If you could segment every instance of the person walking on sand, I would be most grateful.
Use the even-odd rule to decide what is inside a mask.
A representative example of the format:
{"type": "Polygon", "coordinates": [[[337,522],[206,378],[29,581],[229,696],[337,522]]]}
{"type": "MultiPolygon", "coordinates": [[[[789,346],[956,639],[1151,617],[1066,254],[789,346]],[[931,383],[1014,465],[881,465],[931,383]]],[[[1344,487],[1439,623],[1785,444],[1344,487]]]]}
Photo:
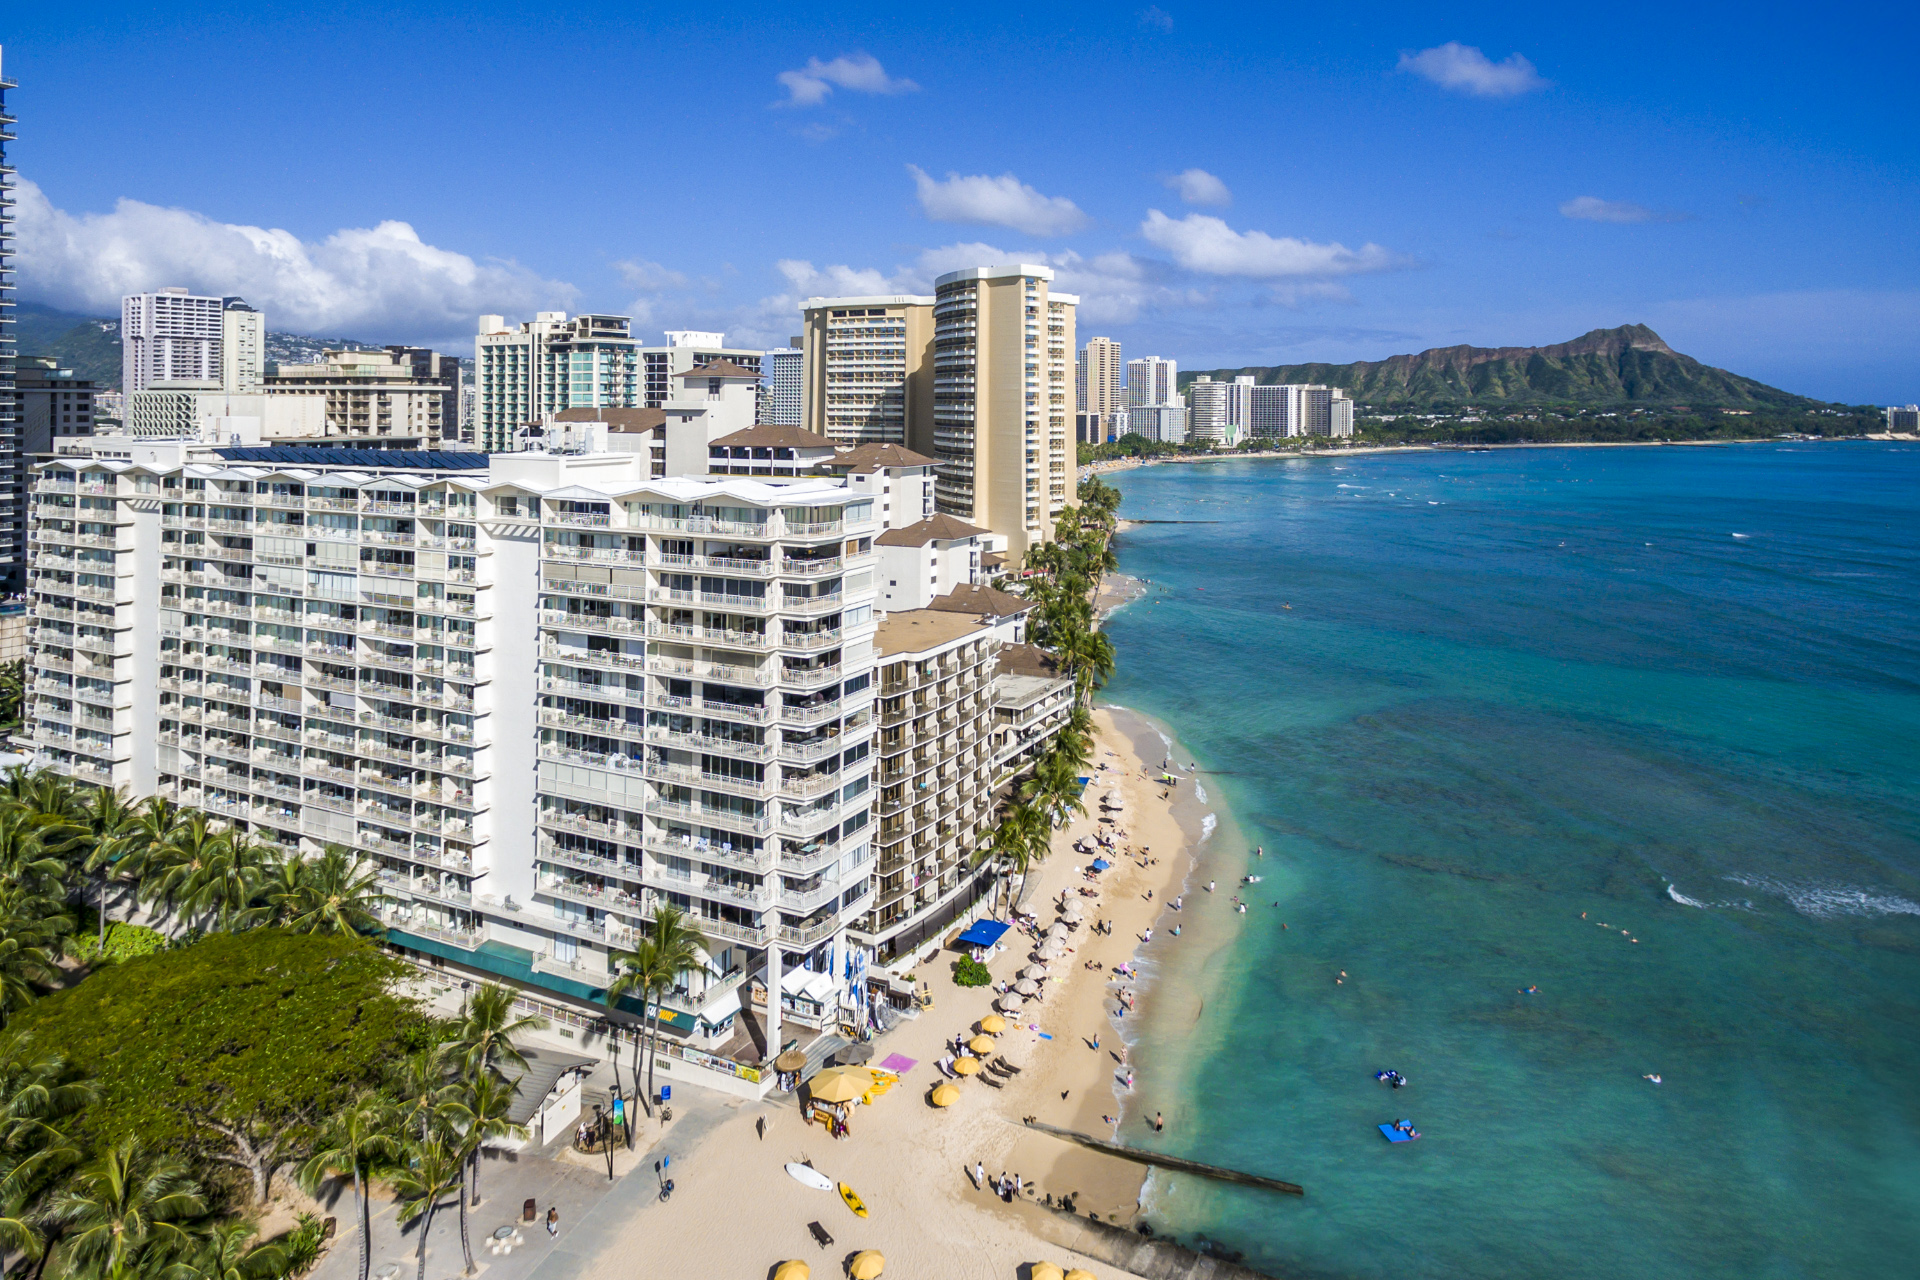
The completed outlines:
{"type": "Polygon", "coordinates": [[[550,1206],[545,1221],[546,1230],[551,1238],[557,1237],[559,1214],[558,1206],[550,1206]]]}
{"type": "Polygon", "coordinates": [[[977,1159],[973,1172],[973,1180],[977,1190],[984,1189],[986,1185],[986,1180],[983,1163],[977,1159]]]}

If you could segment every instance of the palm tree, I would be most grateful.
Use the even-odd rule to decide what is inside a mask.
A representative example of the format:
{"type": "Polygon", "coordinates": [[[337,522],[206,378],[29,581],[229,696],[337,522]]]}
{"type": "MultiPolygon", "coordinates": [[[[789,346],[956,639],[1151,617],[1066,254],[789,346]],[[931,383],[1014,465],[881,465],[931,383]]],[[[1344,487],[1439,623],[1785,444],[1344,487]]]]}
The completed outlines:
{"type": "Polygon", "coordinates": [[[220,845],[228,837],[225,830],[215,828],[209,815],[201,809],[184,808],[177,811],[177,821],[144,855],[141,861],[140,895],[143,901],[157,903],[170,912],[190,914],[197,910],[195,904],[205,892],[207,871],[220,845]]]}
{"type": "Polygon", "coordinates": [[[1063,663],[1073,672],[1080,701],[1090,703],[1093,689],[1111,677],[1116,665],[1116,654],[1110,638],[1103,632],[1095,630],[1080,630],[1064,637],[1059,651],[1063,663]]]}
{"type": "Polygon", "coordinates": [[[99,941],[104,949],[106,935],[108,891],[117,874],[117,866],[130,852],[138,810],[121,789],[98,787],[90,799],[82,825],[86,832],[87,855],[84,868],[87,873],[100,875],[99,918],[99,941]]]}
{"type": "Polygon", "coordinates": [[[417,1136],[416,1141],[425,1141],[438,1119],[450,1088],[449,1062],[451,1055],[446,1044],[424,1047],[401,1059],[390,1077],[390,1093],[399,1100],[400,1110],[397,1128],[402,1132],[417,1136]]]}
{"type": "Polygon", "coordinates": [[[1047,817],[1050,827],[1064,818],[1070,810],[1086,811],[1076,767],[1066,753],[1056,750],[1041,759],[1030,776],[1021,786],[1021,796],[1047,817]]]}
{"type": "Polygon", "coordinates": [[[337,845],[329,845],[318,859],[293,862],[295,873],[289,892],[285,881],[274,886],[274,904],[284,925],[295,932],[358,935],[378,933],[381,929],[377,911],[386,898],[380,890],[378,866],[337,845]]]}
{"type": "Polygon", "coordinates": [[[469,1204],[476,1207],[480,1204],[479,1187],[480,1154],[485,1143],[491,1139],[528,1136],[526,1127],[511,1122],[508,1117],[513,1101],[514,1087],[492,1069],[484,1069],[457,1084],[444,1109],[445,1118],[459,1136],[458,1144],[464,1188],[460,1203],[460,1233],[469,1271],[472,1267],[467,1224],[469,1204]]]}
{"type": "Polygon", "coordinates": [[[0,725],[16,725],[21,719],[26,684],[25,677],[25,658],[20,658],[0,663],[0,725]]]}
{"type": "Polygon", "coordinates": [[[0,1250],[18,1250],[29,1260],[43,1256],[47,1198],[62,1175],[83,1157],[68,1129],[73,1119],[99,1096],[97,1086],[69,1067],[60,1055],[38,1056],[28,1035],[15,1032],[0,1036],[0,1250]]]}
{"type": "Polygon", "coordinates": [[[286,1274],[288,1264],[285,1250],[277,1243],[252,1243],[259,1232],[257,1226],[243,1220],[232,1220],[212,1228],[200,1248],[184,1260],[165,1269],[164,1280],[278,1280],[286,1274]]]}
{"type": "MultiPolygon", "coordinates": [[[[421,1224],[417,1253],[417,1280],[424,1280],[426,1246],[439,1201],[461,1187],[462,1163],[458,1149],[441,1133],[434,1133],[406,1146],[406,1160],[393,1176],[393,1186],[400,1203],[397,1217],[401,1226],[420,1218],[421,1224]]],[[[469,1248],[467,1252],[467,1269],[470,1274],[473,1266],[469,1248]]]]}
{"type": "Polygon", "coordinates": [[[67,1231],[63,1243],[68,1273],[97,1280],[133,1280],[193,1250],[202,1237],[196,1223],[208,1208],[199,1187],[179,1162],[164,1154],[147,1150],[135,1139],[127,1138],[78,1170],[69,1184],[53,1197],[49,1216],[67,1231]]]}
{"type": "Polygon", "coordinates": [[[318,1135],[316,1149],[299,1172],[301,1183],[312,1195],[322,1181],[330,1177],[351,1176],[356,1202],[356,1218],[359,1230],[359,1280],[368,1280],[370,1265],[370,1198],[367,1183],[370,1168],[379,1161],[393,1157],[399,1149],[395,1134],[398,1122],[397,1111],[391,1101],[371,1091],[357,1095],[330,1119],[318,1135]]]}
{"type": "Polygon", "coordinates": [[[58,937],[71,924],[56,901],[27,893],[12,885],[0,885],[0,1023],[37,997],[36,984],[44,986],[58,982],[59,971],[56,959],[58,937]]]}
{"type": "Polygon", "coordinates": [[[1045,859],[1051,851],[1052,821],[1049,815],[1039,808],[1030,804],[1016,804],[1008,813],[1005,823],[1013,827],[1009,838],[1019,844],[1018,867],[1023,876],[1020,893],[1014,899],[1013,906],[1016,911],[1030,881],[1024,874],[1031,864],[1045,859]]]}
{"type": "Polygon", "coordinates": [[[646,1087],[641,1101],[650,1117],[658,1039],[659,995],[669,989],[679,975],[706,968],[707,940],[679,909],[664,905],[655,908],[649,934],[633,951],[617,952],[611,957],[617,975],[607,989],[605,1000],[610,1009],[617,1008],[622,997],[637,992],[643,1001],[643,1023],[652,1016],[646,1087]]]}
{"type": "Polygon", "coordinates": [[[22,893],[35,897],[64,901],[66,890],[66,852],[79,837],[78,829],[68,824],[47,821],[25,805],[9,801],[0,807],[0,880],[22,893]]]}
{"type": "Polygon", "coordinates": [[[222,929],[238,932],[271,918],[272,908],[261,902],[261,890],[268,879],[274,858],[273,852],[244,833],[228,829],[208,847],[207,856],[193,899],[198,909],[205,911],[222,929]]]}
{"type": "Polygon", "coordinates": [[[505,1065],[525,1070],[527,1061],[512,1039],[517,1035],[542,1029],[548,1025],[546,1020],[536,1015],[515,1015],[514,1006],[517,995],[513,989],[499,984],[483,984],[470,997],[446,1047],[448,1053],[465,1076],[476,1076],[486,1069],[500,1070],[505,1065]]]}

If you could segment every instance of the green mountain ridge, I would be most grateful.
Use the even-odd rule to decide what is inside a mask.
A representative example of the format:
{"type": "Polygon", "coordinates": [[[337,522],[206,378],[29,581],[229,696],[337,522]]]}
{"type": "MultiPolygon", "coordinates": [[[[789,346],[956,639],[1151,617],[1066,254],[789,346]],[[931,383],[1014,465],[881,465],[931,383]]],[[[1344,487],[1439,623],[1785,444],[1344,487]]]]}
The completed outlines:
{"type": "Polygon", "coordinates": [[[1482,348],[1460,345],[1342,365],[1321,363],[1181,372],[1182,388],[1203,374],[1221,381],[1252,374],[1260,384],[1313,383],[1344,389],[1360,405],[1375,408],[1436,408],[1532,405],[1714,407],[1784,410],[1818,408],[1827,405],[1706,364],[1675,351],[1646,324],[1629,324],[1610,329],[1596,329],[1572,341],[1543,347],[1482,348]]]}

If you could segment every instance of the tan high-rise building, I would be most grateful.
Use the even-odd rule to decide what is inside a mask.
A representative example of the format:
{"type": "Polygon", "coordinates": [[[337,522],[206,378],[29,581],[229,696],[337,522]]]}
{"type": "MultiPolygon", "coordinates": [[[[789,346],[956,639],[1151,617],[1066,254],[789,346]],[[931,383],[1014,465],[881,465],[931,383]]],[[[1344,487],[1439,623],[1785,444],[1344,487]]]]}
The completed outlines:
{"type": "Polygon", "coordinates": [[[1105,440],[1117,409],[1125,403],[1123,387],[1123,367],[1120,342],[1104,337],[1092,337],[1079,353],[1076,377],[1077,440],[1095,445],[1105,440]]]}
{"type": "Polygon", "coordinates": [[[1068,354],[1074,350],[1077,296],[1051,292],[1052,270],[1041,265],[1016,264],[963,270],[941,275],[935,282],[934,408],[931,441],[908,439],[909,446],[936,458],[936,509],[1007,536],[1012,557],[1021,559],[1031,545],[1051,538],[1054,516],[1067,504],[1072,457],[1069,425],[1073,387],[1068,354]]]}
{"type": "Polygon", "coordinates": [[[931,424],[933,412],[933,298],[907,295],[808,299],[804,304],[804,411],[801,424],[807,430],[845,444],[907,444],[916,424],[931,424]]]}

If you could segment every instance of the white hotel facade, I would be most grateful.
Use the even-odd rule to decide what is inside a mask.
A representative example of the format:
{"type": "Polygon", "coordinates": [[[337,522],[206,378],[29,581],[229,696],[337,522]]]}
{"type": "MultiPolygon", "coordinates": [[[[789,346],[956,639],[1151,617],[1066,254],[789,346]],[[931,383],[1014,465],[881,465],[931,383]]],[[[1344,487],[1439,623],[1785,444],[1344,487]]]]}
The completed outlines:
{"type": "MultiPolygon", "coordinates": [[[[686,909],[710,942],[710,969],[667,997],[665,1019],[687,1044],[718,1049],[735,1033],[744,980],[764,970],[768,991],[798,967],[840,983],[859,966],[848,932],[873,905],[874,537],[881,527],[871,498],[838,480],[652,479],[639,453],[410,454],[277,448],[217,449],[185,441],[99,439],[95,455],[40,464],[33,487],[29,588],[35,609],[25,720],[40,759],[77,778],[203,807],[290,851],[345,844],[377,862],[390,897],[390,940],[427,965],[450,964],[595,1003],[609,978],[609,954],[631,946],[658,903],[686,909]]],[[[766,1039],[781,1044],[777,998],[766,1039]]]]}

